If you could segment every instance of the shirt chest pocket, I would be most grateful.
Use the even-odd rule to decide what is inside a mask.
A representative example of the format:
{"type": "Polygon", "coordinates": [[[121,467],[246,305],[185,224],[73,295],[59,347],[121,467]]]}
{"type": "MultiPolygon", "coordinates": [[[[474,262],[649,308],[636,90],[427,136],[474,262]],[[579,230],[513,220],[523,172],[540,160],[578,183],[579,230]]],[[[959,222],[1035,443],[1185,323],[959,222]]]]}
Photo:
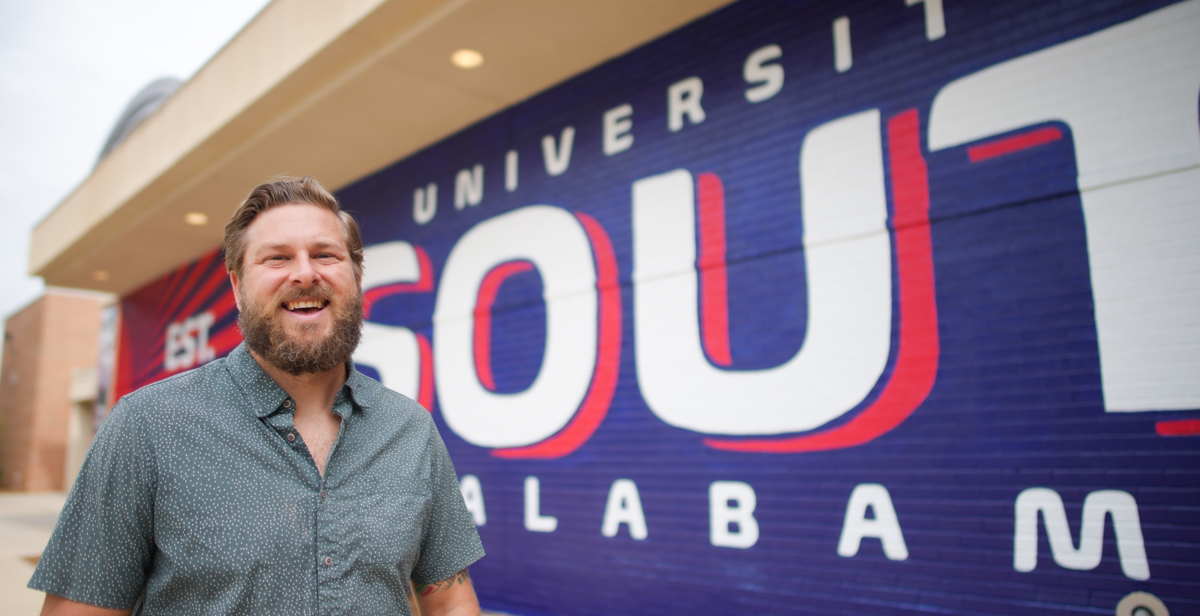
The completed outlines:
{"type": "Polygon", "coordinates": [[[395,568],[407,575],[418,557],[430,500],[427,495],[398,492],[377,492],[366,496],[358,510],[362,518],[361,533],[363,561],[371,565],[395,568]]]}
{"type": "Polygon", "coordinates": [[[219,501],[190,495],[179,497],[158,507],[155,520],[155,542],[175,576],[208,576],[240,578],[274,567],[304,561],[312,557],[312,497],[281,491],[259,490],[256,495],[238,494],[219,501]]]}

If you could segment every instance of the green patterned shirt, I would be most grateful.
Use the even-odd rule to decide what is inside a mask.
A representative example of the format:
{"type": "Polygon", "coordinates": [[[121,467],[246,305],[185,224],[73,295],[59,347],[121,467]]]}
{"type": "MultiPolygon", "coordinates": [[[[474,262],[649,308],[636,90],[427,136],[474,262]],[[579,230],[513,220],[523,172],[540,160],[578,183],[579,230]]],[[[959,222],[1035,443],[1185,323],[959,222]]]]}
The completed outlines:
{"type": "Polygon", "coordinates": [[[29,586],[82,603],[146,614],[409,614],[406,582],[429,583],[449,578],[484,555],[480,540],[462,498],[452,464],[428,411],[353,369],[332,408],[343,420],[322,477],[293,423],[293,401],[257,364],[242,344],[227,357],[148,386],[123,398],[101,427],[29,586]]]}

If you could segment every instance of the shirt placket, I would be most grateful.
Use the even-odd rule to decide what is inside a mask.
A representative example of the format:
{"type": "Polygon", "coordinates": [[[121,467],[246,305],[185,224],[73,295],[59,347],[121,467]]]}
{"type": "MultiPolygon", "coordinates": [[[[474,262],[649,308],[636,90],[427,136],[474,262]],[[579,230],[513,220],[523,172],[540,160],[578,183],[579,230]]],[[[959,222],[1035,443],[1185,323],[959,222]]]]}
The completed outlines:
{"type": "Polygon", "coordinates": [[[336,397],[333,411],[341,417],[337,436],[329,451],[324,474],[320,479],[317,496],[315,533],[317,556],[317,582],[316,586],[318,613],[324,615],[332,615],[345,612],[350,590],[351,565],[350,550],[354,534],[355,522],[361,514],[353,505],[351,495],[341,494],[340,485],[336,475],[338,468],[335,462],[338,448],[351,415],[351,407],[344,390],[336,397]]]}
{"type": "MultiPolygon", "coordinates": [[[[320,522],[321,504],[325,494],[324,482],[303,439],[295,427],[294,419],[295,403],[290,397],[283,401],[275,412],[265,418],[266,423],[272,427],[296,458],[306,477],[308,486],[312,492],[312,515],[320,522]]],[[[316,559],[315,572],[318,576],[323,568],[327,568],[324,559],[329,551],[322,544],[320,528],[314,523],[313,536],[309,538],[316,559]]],[[[312,595],[309,599],[309,607],[303,613],[326,613],[318,607],[318,594],[314,584],[312,595]]]]}

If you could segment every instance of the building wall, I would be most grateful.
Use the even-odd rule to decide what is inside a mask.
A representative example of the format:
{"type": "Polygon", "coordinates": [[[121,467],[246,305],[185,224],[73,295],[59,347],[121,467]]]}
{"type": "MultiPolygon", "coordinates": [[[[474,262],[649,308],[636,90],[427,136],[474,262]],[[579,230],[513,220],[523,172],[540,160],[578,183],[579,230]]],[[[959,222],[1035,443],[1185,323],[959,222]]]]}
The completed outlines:
{"type": "Polygon", "coordinates": [[[74,405],[70,393],[73,374],[77,371],[94,368],[97,358],[102,300],[91,294],[80,294],[49,289],[42,297],[8,318],[5,324],[5,349],[0,379],[0,488],[27,491],[62,490],[68,488],[64,481],[74,405]]]}
{"type": "MultiPolygon", "coordinates": [[[[489,555],[471,570],[484,605],[520,614],[916,614],[1126,614],[1160,599],[1174,614],[1200,611],[1200,475],[1195,464],[1200,428],[1200,242],[1200,37],[1200,2],[1094,1],[976,3],[890,0],[841,3],[739,2],[541,94],[339,191],[365,230],[367,323],[356,364],[427,407],[442,431],[489,555]]],[[[229,294],[214,253],[126,298],[120,381],[132,388],[227,352],[237,340],[229,294]]]]}

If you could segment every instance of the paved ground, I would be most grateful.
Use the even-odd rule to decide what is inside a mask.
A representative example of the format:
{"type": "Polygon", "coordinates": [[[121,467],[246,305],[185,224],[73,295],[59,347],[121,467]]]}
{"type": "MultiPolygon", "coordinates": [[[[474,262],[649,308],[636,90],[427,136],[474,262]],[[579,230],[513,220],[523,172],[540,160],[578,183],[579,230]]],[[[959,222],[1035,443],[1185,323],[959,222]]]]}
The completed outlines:
{"type": "MultiPolygon", "coordinates": [[[[44,597],[43,593],[25,588],[32,575],[37,556],[41,554],[50,537],[65,499],[65,494],[56,492],[34,493],[0,492],[0,599],[0,610],[6,616],[38,616],[44,597]]],[[[483,616],[509,616],[501,613],[485,611],[483,616]]]]}
{"type": "Polygon", "coordinates": [[[40,555],[51,534],[65,498],[64,493],[22,493],[2,492],[0,496],[0,595],[3,599],[2,611],[9,616],[37,616],[40,611],[44,594],[25,587],[34,570],[34,558],[40,555]]]}

